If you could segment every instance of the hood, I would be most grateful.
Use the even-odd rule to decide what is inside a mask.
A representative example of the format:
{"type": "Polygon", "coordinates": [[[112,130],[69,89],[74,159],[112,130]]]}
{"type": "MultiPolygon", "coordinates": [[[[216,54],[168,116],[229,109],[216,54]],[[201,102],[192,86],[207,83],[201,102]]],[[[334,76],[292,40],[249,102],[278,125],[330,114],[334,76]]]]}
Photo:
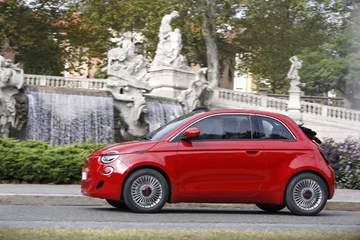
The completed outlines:
{"type": "Polygon", "coordinates": [[[107,155],[121,153],[119,154],[124,154],[142,151],[146,151],[148,150],[158,143],[157,141],[133,141],[129,142],[125,142],[114,144],[95,150],[91,155],[95,156],[102,155],[107,155]]]}

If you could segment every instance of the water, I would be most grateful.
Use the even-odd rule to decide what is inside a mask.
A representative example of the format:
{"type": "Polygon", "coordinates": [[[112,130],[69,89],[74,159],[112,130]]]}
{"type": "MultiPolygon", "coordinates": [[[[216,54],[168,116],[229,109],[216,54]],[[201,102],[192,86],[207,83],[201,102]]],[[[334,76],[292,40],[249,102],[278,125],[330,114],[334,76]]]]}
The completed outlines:
{"type": "Polygon", "coordinates": [[[149,128],[150,132],[154,131],[154,130],[172,120],[182,115],[183,115],[183,111],[182,107],[178,104],[170,101],[164,100],[155,99],[151,98],[147,98],[147,100],[146,100],[149,112],[148,111],[149,128]]]}
{"type": "Polygon", "coordinates": [[[50,93],[38,92],[28,92],[29,104],[29,109],[27,127],[27,139],[31,139],[50,142],[51,144],[56,145],[76,143],[80,143],[90,141],[98,143],[111,143],[114,139],[114,122],[113,99],[109,97],[100,97],[77,95],[71,95],[50,93]]]}

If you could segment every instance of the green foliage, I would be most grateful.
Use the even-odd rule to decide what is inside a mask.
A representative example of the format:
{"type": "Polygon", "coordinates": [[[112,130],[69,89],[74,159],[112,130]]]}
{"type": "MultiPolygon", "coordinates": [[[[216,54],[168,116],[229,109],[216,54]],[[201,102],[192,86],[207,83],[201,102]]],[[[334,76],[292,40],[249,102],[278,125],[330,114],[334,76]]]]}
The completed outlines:
{"type": "Polygon", "coordinates": [[[347,188],[354,189],[360,189],[360,146],[359,141],[349,141],[339,146],[338,151],[340,155],[339,160],[340,158],[340,163],[339,170],[337,176],[337,182],[347,188]]]}
{"type": "Polygon", "coordinates": [[[30,73],[54,75],[59,75],[64,67],[64,55],[62,43],[64,37],[62,33],[62,28],[58,23],[62,18],[62,13],[59,9],[61,1],[50,0],[44,1],[37,0],[32,2],[30,6],[26,5],[26,1],[16,0],[7,0],[0,3],[0,47],[7,40],[11,48],[16,54],[16,61],[24,64],[24,69],[25,73],[30,73]]]}
{"type": "Polygon", "coordinates": [[[0,180],[25,182],[34,183],[45,183],[66,184],[79,182],[84,159],[88,155],[97,148],[104,146],[104,144],[87,143],[58,146],[53,146],[45,142],[33,141],[20,141],[12,139],[6,139],[0,138],[0,156],[2,156],[0,160],[0,180]]]}
{"type": "MultiPolygon", "coordinates": [[[[200,2],[206,4],[207,1],[180,0],[155,0],[151,1],[141,0],[115,1],[80,0],[71,5],[72,11],[80,13],[79,18],[81,22],[83,34],[79,28],[74,30],[74,35],[68,38],[70,45],[78,45],[77,41],[86,45],[82,45],[89,49],[88,55],[104,58],[104,52],[114,45],[109,41],[109,37],[121,37],[124,32],[136,32],[141,33],[144,37],[144,45],[145,55],[149,57],[154,57],[158,41],[158,33],[161,20],[163,16],[170,13],[175,10],[179,11],[180,17],[173,22],[172,27],[181,29],[183,45],[184,47],[182,52],[190,62],[200,63],[202,66],[207,64],[204,36],[204,31],[202,21],[202,14],[206,11],[199,6],[200,2]]],[[[218,30],[226,31],[225,26],[231,23],[236,13],[236,10],[239,5],[237,0],[223,0],[217,1],[218,5],[217,16],[213,29],[218,30]]],[[[220,46],[224,40],[218,32],[214,31],[214,33],[220,46]]]]}
{"type": "Polygon", "coordinates": [[[331,167],[334,169],[337,183],[340,186],[351,189],[360,189],[360,147],[359,140],[348,138],[343,142],[337,143],[332,139],[326,139],[321,146],[325,155],[326,159],[330,162],[331,167]]]}
{"type": "Polygon", "coordinates": [[[343,95],[345,94],[345,79],[348,72],[348,60],[344,58],[334,55],[330,53],[322,52],[308,52],[304,51],[299,57],[303,62],[303,67],[300,71],[301,81],[307,85],[302,89],[306,95],[322,95],[333,89],[337,90],[337,92],[343,95]]]}
{"type": "Polygon", "coordinates": [[[252,73],[255,80],[260,87],[260,82],[265,80],[271,84],[271,91],[274,93],[286,93],[289,87],[289,81],[286,76],[290,66],[289,58],[300,53],[306,49],[313,51],[333,37],[338,28],[336,28],[336,21],[328,21],[329,16],[345,12],[348,0],[338,1],[334,5],[332,1],[322,0],[309,1],[305,0],[276,0],[272,1],[256,0],[249,0],[244,6],[244,17],[239,19],[236,25],[241,28],[242,32],[233,41],[243,48],[244,52],[241,63],[239,67],[244,71],[248,71],[252,73]]]}
{"type": "Polygon", "coordinates": [[[298,57],[305,62],[300,72],[301,80],[308,85],[304,88],[305,93],[309,95],[316,95],[325,93],[330,90],[333,89],[349,100],[350,103],[353,103],[356,96],[360,90],[360,18],[360,8],[353,12],[346,28],[334,38],[334,40],[327,44],[325,44],[319,49],[315,51],[305,51],[298,57]]]}

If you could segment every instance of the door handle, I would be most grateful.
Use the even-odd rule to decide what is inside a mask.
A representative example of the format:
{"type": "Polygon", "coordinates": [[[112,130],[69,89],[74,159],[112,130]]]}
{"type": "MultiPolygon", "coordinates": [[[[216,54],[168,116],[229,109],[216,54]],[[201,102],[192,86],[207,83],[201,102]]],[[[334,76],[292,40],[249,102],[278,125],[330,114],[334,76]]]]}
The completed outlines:
{"type": "Polygon", "coordinates": [[[254,155],[259,153],[259,151],[253,150],[251,151],[246,151],[246,153],[250,155],[254,155]]]}

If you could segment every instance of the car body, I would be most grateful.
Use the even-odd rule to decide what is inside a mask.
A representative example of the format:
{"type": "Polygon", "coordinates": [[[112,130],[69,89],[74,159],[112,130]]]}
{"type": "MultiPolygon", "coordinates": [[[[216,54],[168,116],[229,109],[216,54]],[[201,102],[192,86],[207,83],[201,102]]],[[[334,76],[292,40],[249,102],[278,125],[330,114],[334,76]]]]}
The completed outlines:
{"type": "Polygon", "coordinates": [[[255,203],[260,208],[269,212],[277,212],[286,206],[294,213],[300,215],[316,215],[323,209],[327,200],[333,197],[335,189],[334,172],[321,154],[318,147],[293,120],[286,116],[275,113],[251,110],[216,110],[212,111],[198,110],[184,115],[161,127],[140,140],[115,144],[96,150],[86,158],[82,172],[81,190],[84,195],[93,197],[106,199],[110,204],[116,207],[125,206],[136,212],[158,212],[165,203],[194,202],[219,203],[255,203]]]}

